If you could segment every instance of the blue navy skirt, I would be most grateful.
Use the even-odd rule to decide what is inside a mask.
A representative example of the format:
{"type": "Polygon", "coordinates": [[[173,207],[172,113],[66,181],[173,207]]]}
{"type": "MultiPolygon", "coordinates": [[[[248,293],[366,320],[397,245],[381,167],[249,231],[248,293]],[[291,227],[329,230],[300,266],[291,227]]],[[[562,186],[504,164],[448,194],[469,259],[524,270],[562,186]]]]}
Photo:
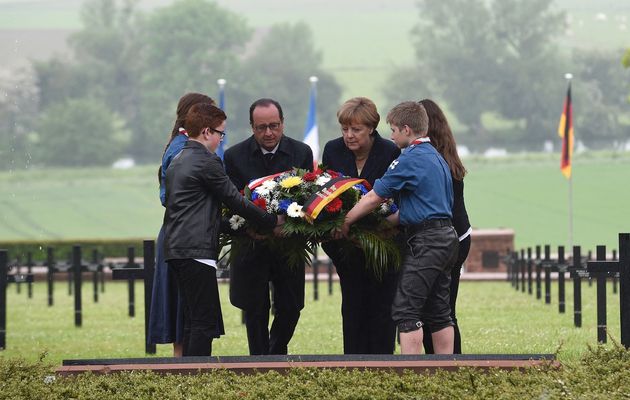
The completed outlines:
{"type": "Polygon", "coordinates": [[[182,299],[178,291],[176,279],[165,260],[163,248],[164,234],[164,227],[162,227],[158,236],[156,250],[156,263],[150,309],[148,336],[148,342],[152,344],[175,343],[182,343],[183,339],[184,316],[182,299]]]}

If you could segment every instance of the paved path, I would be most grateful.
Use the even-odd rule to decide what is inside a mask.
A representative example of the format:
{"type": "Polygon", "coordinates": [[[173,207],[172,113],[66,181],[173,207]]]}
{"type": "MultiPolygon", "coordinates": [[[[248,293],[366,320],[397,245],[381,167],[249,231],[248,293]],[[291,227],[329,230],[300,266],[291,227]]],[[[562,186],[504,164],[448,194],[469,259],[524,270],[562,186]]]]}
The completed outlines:
{"type": "Polygon", "coordinates": [[[239,373],[250,374],[271,371],[275,371],[283,373],[295,368],[307,368],[381,370],[394,371],[401,374],[407,369],[417,373],[434,372],[438,370],[454,371],[463,367],[487,369],[494,368],[509,370],[519,369],[546,364],[559,365],[552,354],[466,354],[464,355],[300,355],[278,356],[227,356],[168,358],[106,359],[94,360],[64,360],[62,367],[57,368],[56,372],[61,375],[73,375],[86,372],[99,373],[108,373],[126,371],[148,370],[161,373],[191,374],[220,369],[226,369],[239,373]]]}

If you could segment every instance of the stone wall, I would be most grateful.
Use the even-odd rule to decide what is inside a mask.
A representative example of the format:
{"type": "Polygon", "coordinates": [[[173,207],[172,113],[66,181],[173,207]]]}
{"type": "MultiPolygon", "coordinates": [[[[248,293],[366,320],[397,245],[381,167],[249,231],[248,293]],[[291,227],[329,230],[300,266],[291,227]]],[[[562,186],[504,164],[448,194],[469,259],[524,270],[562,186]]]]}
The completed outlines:
{"type": "Polygon", "coordinates": [[[468,273],[473,272],[506,272],[507,268],[503,260],[508,251],[514,250],[514,231],[511,229],[473,229],[471,236],[471,248],[467,259],[464,264],[465,271],[468,273]]]}

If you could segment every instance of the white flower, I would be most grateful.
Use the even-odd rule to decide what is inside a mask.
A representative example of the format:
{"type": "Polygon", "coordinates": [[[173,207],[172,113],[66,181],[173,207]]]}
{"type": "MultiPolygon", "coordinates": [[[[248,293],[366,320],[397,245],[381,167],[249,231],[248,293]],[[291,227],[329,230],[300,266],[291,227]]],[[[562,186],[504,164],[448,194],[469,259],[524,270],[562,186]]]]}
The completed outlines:
{"type": "Polygon", "coordinates": [[[238,215],[233,215],[229,220],[230,226],[232,230],[237,230],[243,226],[245,225],[246,220],[242,217],[238,215]]]}
{"type": "Polygon", "coordinates": [[[271,191],[277,186],[277,182],[276,182],[273,180],[269,180],[265,181],[260,185],[269,191],[271,191]]]}
{"type": "Polygon", "coordinates": [[[331,180],[330,176],[322,175],[320,177],[319,176],[315,182],[315,184],[319,186],[323,186],[331,180]]]}
{"type": "Polygon", "coordinates": [[[279,201],[277,199],[273,199],[272,201],[267,203],[267,212],[270,213],[276,213],[278,210],[279,205],[279,201]]]}
{"type": "Polygon", "coordinates": [[[379,213],[383,215],[387,215],[390,214],[390,206],[388,202],[384,202],[380,205],[379,209],[379,213]]]}
{"type": "Polygon", "coordinates": [[[287,214],[289,217],[296,218],[301,218],[304,216],[304,212],[302,210],[302,206],[296,203],[296,202],[292,202],[287,209],[287,214]]]}
{"type": "Polygon", "coordinates": [[[270,193],[270,189],[265,187],[264,185],[260,185],[262,186],[258,186],[254,191],[256,193],[260,196],[267,198],[268,197],[270,193]]]}

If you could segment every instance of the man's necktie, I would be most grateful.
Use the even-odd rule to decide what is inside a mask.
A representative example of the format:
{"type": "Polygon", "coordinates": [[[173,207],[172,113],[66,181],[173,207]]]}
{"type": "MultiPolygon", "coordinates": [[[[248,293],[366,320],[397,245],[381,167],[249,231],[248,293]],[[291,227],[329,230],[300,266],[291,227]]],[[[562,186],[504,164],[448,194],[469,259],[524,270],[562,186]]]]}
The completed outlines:
{"type": "Polygon", "coordinates": [[[268,169],[271,166],[272,160],[274,156],[274,153],[267,153],[263,155],[265,165],[268,169]]]}

